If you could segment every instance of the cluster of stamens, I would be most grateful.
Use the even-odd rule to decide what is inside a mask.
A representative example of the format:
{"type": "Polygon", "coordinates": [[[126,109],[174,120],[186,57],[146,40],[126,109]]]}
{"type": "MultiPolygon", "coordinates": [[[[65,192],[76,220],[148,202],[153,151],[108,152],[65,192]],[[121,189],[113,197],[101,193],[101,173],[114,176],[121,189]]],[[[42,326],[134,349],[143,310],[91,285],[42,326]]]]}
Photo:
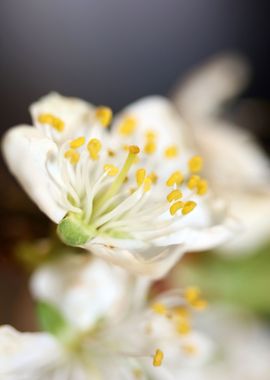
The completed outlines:
{"type": "MultiPolygon", "coordinates": [[[[178,334],[181,336],[188,336],[192,331],[192,325],[191,320],[192,314],[192,310],[199,311],[204,310],[207,306],[207,301],[201,297],[201,293],[199,288],[195,287],[187,287],[181,297],[183,302],[179,305],[175,305],[169,306],[161,302],[157,302],[152,305],[152,311],[157,314],[171,321],[176,332],[178,334]]],[[[198,353],[198,348],[193,344],[189,343],[185,343],[180,346],[183,353],[187,355],[194,355],[198,353]]],[[[153,366],[160,366],[164,357],[164,353],[159,347],[155,353],[153,357],[153,366]]]]}

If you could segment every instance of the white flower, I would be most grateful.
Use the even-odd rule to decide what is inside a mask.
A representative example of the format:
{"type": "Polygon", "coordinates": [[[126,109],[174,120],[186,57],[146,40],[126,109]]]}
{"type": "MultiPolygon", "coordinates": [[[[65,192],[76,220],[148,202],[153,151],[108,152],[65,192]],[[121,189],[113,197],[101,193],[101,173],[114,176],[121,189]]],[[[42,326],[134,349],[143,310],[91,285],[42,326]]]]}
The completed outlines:
{"type": "Polygon", "coordinates": [[[63,241],[70,245],[82,247],[116,264],[138,273],[157,277],[167,272],[184,252],[210,248],[228,239],[232,231],[232,221],[224,218],[224,211],[220,203],[205,195],[208,183],[198,175],[203,163],[201,157],[196,155],[189,143],[185,128],[179,116],[167,99],[153,97],[142,100],[126,108],[113,122],[111,130],[107,128],[111,121],[112,113],[108,107],[94,107],[76,99],[64,98],[57,94],[50,94],[30,107],[35,127],[29,126],[18,126],[7,132],[3,142],[3,150],[8,166],[30,196],[37,204],[58,226],[58,232],[63,241]]]}
{"type": "Polygon", "coordinates": [[[175,291],[159,297],[149,304],[145,300],[148,293],[135,287],[126,287],[127,281],[126,272],[121,277],[121,269],[114,268],[97,258],[86,259],[83,256],[64,256],[41,267],[32,279],[31,289],[37,299],[43,302],[50,302],[60,310],[67,319],[70,330],[65,327],[64,331],[54,336],[48,333],[19,333],[9,327],[0,327],[0,379],[11,380],[67,380],[71,379],[86,380],[130,380],[155,378],[154,373],[160,371],[173,377],[180,368],[198,368],[208,359],[212,352],[212,344],[205,336],[191,329],[191,313],[204,307],[206,302],[200,298],[197,289],[191,288],[184,291],[175,291]],[[84,297],[75,301],[71,297],[78,292],[78,285],[84,297]],[[113,299],[109,300],[108,294],[112,294],[113,299]],[[77,312],[78,321],[74,320],[77,312]],[[80,313],[88,318],[81,318],[80,313]],[[99,271],[98,277],[94,271],[99,271]],[[120,282],[124,290],[119,287],[120,282]]]}
{"type": "Polygon", "coordinates": [[[249,69],[245,61],[241,57],[230,55],[225,55],[212,60],[203,65],[189,75],[178,88],[175,93],[174,98],[183,117],[191,126],[198,145],[198,149],[205,159],[205,176],[209,179],[211,186],[219,196],[228,201],[231,211],[241,223],[243,227],[241,231],[220,248],[226,252],[250,252],[270,239],[270,164],[266,156],[255,142],[253,138],[247,131],[241,130],[235,125],[224,119],[219,114],[225,102],[229,100],[240,91],[247,82],[249,69]]]}

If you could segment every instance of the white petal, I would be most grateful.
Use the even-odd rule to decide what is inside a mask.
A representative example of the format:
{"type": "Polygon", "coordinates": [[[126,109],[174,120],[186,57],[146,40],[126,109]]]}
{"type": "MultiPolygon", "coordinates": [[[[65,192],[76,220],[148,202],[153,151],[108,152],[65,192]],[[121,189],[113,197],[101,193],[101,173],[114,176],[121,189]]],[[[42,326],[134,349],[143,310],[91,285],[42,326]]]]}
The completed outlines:
{"type": "Polygon", "coordinates": [[[46,167],[46,162],[48,158],[56,149],[55,143],[47,138],[38,130],[30,126],[22,125],[11,129],[5,134],[2,145],[3,154],[7,164],[11,172],[20,183],[26,192],[43,212],[57,224],[64,216],[66,211],[59,206],[53,197],[51,192],[50,181],[46,167]]]}
{"type": "MultiPolygon", "coordinates": [[[[57,341],[51,336],[45,333],[20,333],[11,327],[9,326],[2,326],[0,329],[0,378],[4,380],[27,380],[41,379],[48,380],[54,378],[48,374],[53,372],[58,366],[61,366],[63,359],[63,352],[57,341]]],[[[60,376],[59,379],[64,379],[60,376]]]]}
{"type": "Polygon", "coordinates": [[[129,278],[127,273],[119,268],[113,267],[104,261],[93,257],[72,254],[74,255],[67,256],[67,255],[42,266],[33,273],[31,280],[31,291],[35,299],[46,301],[56,306],[63,314],[72,325],[79,329],[84,330],[91,328],[99,319],[112,318],[120,312],[127,302],[127,296],[129,288],[129,278]]]}
{"type": "Polygon", "coordinates": [[[140,146],[145,140],[145,133],[150,130],[156,132],[157,136],[157,145],[159,150],[161,151],[168,146],[176,144],[180,149],[187,146],[188,142],[188,135],[186,130],[186,126],[177,111],[169,100],[160,96],[150,96],[142,99],[126,107],[116,118],[112,128],[113,128],[117,134],[117,128],[121,122],[122,118],[128,115],[135,117],[137,121],[137,125],[135,132],[132,136],[132,142],[140,146]]]}
{"type": "Polygon", "coordinates": [[[223,54],[213,58],[192,70],[176,88],[174,92],[173,99],[177,105],[182,115],[190,121],[201,120],[213,116],[219,109],[225,101],[238,94],[246,84],[249,78],[249,68],[248,64],[244,58],[236,54],[223,54]]]}
{"type": "Polygon", "coordinates": [[[59,118],[64,121],[65,125],[64,131],[59,133],[58,137],[61,142],[79,135],[82,130],[92,121],[94,114],[94,106],[82,100],[77,98],[67,97],[61,95],[57,93],[50,93],[37,101],[30,106],[30,112],[33,119],[33,122],[36,126],[38,123],[37,119],[40,114],[51,114],[59,118]]]}
{"type": "Polygon", "coordinates": [[[153,247],[149,250],[137,251],[132,251],[114,246],[109,246],[101,243],[89,242],[84,248],[110,262],[127,270],[131,273],[144,276],[148,276],[154,279],[164,276],[174,265],[180,258],[185,251],[184,247],[180,245],[178,246],[171,246],[167,248],[159,248],[153,247]]]}

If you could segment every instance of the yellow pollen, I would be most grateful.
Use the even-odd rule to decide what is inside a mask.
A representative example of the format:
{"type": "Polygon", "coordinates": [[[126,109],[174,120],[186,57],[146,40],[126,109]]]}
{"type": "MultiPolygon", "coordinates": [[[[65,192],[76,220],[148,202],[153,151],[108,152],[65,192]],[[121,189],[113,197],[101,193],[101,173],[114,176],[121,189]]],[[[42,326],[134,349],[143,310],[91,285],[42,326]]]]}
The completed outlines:
{"type": "Polygon", "coordinates": [[[183,351],[187,354],[190,355],[196,355],[198,353],[198,349],[195,345],[191,344],[186,344],[182,346],[183,351]]]}
{"type": "Polygon", "coordinates": [[[144,147],[144,152],[147,154],[153,154],[156,150],[157,147],[155,142],[153,141],[147,141],[144,147]]]}
{"type": "Polygon", "coordinates": [[[140,186],[143,184],[146,176],[146,170],[143,168],[136,170],[136,177],[137,185],[140,186]]]}
{"type": "Polygon", "coordinates": [[[181,335],[186,335],[190,333],[191,331],[191,326],[188,320],[182,320],[184,321],[180,321],[177,325],[177,332],[181,335]]]}
{"type": "Polygon", "coordinates": [[[209,303],[205,300],[200,298],[196,300],[191,303],[191,304],[193,307],[195,309],[199,311],[205,310],[207,308],[208,304],[209,303]]]}
{"type": "Polygon", "coordinates": [[[151,179],[153,184],[156,184],[158,179],[158,177],[156,173],[154,172],[152,172],[149,176],[151,179]]]}
{"type": "Polygon", "coordinates": [[[112,117],[112,111],[109,107],[101,106],[97,108],[96,109],[96,117],[102,126],[106,128],[111,123],[112,117]]]}
{"type": "Polygon", "coordinates": [[[198,156],[195,156],[191,158],[188,163],[189,169],[192,173],[196,173],[200,171],[201,170],[203,165],[203,161],[202,157],[198,156]]]}
{"type": "Polygon", "coordinates": [[[191,303],[197,300],[200,296],[201,292],[199,288],[194,286],[190,287],[186,287],[184,295],[186,299],[189,303],[191,303]]]}
{"type": "Polygon", "coordinates": [[[147,140],[155,140],[156,138],[156,134],[153,130],[149,130],[146,132],[146,136],[147,140]]]}
{"type": "Polygon", "coordinates": [[[75,149],[81,147],[83,144],[84,146],[85,141],[85,137],[81,136],[83,137],[79,137],[70,142],[69,146],[71,147],[69,148],[75,149]]]}
{"type": "Polygon", "coordinates": [[[119,170],[118,169],[115,165],[111,164],[105,164],[104,167],[104,171],[108,173],[107,174],[110,176],[114,176],[117,175],[119,170]]]}
{"type": "Polygon", "coordinates": [[[167,198],[168,202],[172,202],[173,200],[177,200],[181,198],[182,198],[183,195],[181,191],[177,189],[176,189],[172,191],[167,195],[167,198]]]}
{"type": "Polygon", "coordinates": [[[187,187],[191,190],[195,189],[197,186],[200,180],[200,176],[196,175],[192,175],[189,179],[187,185],[187,187]]]}
{"type": "Polygon", "coordinates": [[[180,185],[183,182],[184,178],[183,174],[179,171],[175,171],[177,172],[172,173],[170,177],[168,179],[166,183],[166,184],[168,187],[172,186],[176,184],[176,185],[180,185]]]}
{"type": "Polygon", "coordinates": [[[48,124],[58,131],[58,132],[62,132],[64,129],[64,122],[59,118],[51,114],[41,114],[40,116],[39,114],[38,121],[42,124],[48,124]]]}
{"type": "Polygon", "coordinates": [[[174,145],[167,147],[164,152],[165,157],[169,159],[173,158],[177,156],[179,152],[178,147],[174,145]]]}
{"type": "Polygon", "coordinates": [[[152,185],[152,181],[150,177],[149,176],[145,178],[144,183],[144,189],[143,187],[144,192],[147,192],[151,190],[152,185]]]}
{"type": "Polygon", "coordinates": [[[202,195],[206,194],[206,193],[208,189],[208,184],[206,180],[204,179],[202,179],[198,181],[197,186],[197,193],[198,195],[202,195]]]}
{"type": "Polygon", "coordinates": [[[87,145],[87,148],[90,155],[91,159],[96,160],[99,158],[99,153],[101,149],[102,145],[99,139],[94,138],[90,140],[87,145]]]}
{"type": "Polygon", "coordinates": [[[184,206],[184,202],[180,201],[177,201],[177,202],[173,204],[170,208],[170,212],[173,217],[177,212],[180,209],[184,206]]]}
{"type": "Polygon", "coordinates": [[[137,154],[135,155],[139,154],[140,150],[140,148],[138,146],[134,145],[130,145],[129,148],[129,152],[132,154],[137,154]]]}
{"type": "Polygon", "coordinates": [[[80,156],[78,152],[73,149],[69,149],[65,152],[64,157],[69,160],[71,164],[76,165],[79,160],[80,156]]]}
{"type": "Polygon", "coordinates": [[[131,135],[134,131],[136,127],[137,123],[137,119],[131,116],[126,116],[121,123],[119,127],[119,133],[123,135],[131,135]]]}
{"type": "Polygon", "coordinates": [[[196,202],[192,201],[189,201],[185,202],[185,203],[182,209],[182,214],[185,215],[189,214],[197,205],[196,202]]]}
{"type": "Polygon", "coordinates": [[[163,352],[159,349],[157,349],[153,358],[153,366],[158,367],[162,365],[162,363],[164,356],[163,352]]]}
{"type": "Polygon", "coordinates": [[[167,313],[167,309],[165,305],[161,303],[156,303],[152,305],[152,309],[156,314],[165,315],[167,313]]]}
{"type": "Polygon", "coordinates": [[[190,314],[187,308],[183,306],[178,306],[173,309],[173,312],[177,319],[178,318],[184,320],[188,319],[190,316],[190,314]]]}

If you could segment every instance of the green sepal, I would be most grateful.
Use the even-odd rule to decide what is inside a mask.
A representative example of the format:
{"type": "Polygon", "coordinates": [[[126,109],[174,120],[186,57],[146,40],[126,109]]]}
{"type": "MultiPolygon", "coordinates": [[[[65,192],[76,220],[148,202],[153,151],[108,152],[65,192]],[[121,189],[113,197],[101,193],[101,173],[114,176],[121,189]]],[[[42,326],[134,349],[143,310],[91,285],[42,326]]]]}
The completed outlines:
{"type": "Polygon", "coordinates": [[[84,245],[86,242],[95,236],[95,230],[90,226],[83,224],[82,220],[72,215],[68,215],[59,223],[57,228],[57,232],[61,240],[66,244],[70,246],[76,247],[84,245]]]}

